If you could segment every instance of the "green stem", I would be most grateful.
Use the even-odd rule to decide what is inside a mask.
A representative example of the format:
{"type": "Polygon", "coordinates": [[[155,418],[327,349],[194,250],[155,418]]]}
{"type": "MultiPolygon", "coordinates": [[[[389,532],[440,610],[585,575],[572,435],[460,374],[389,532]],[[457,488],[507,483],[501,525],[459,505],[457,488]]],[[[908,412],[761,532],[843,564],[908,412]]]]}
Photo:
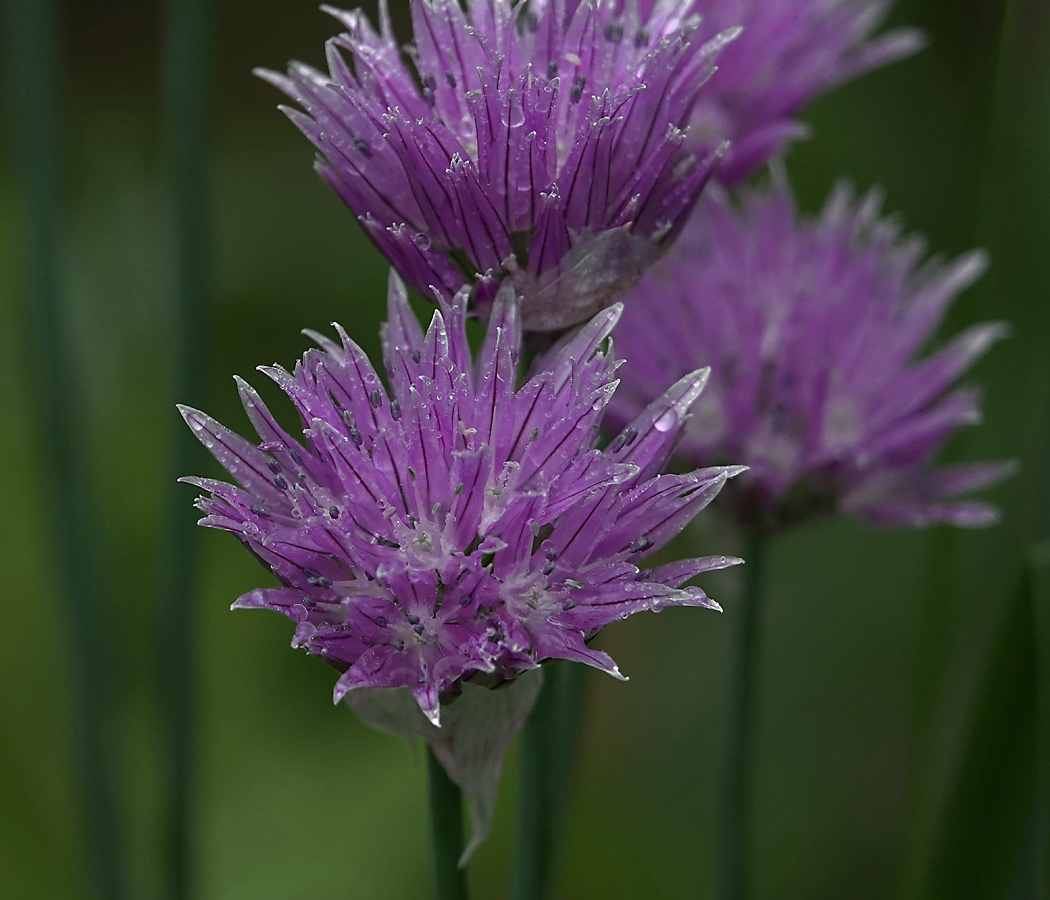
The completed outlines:
{"type": "MultiPolygon", "coordinates": [[[[171,214],[172,256],[172,293],[173,401],[201,406],[203,313],[207,291],[205,142],[206,138],[208,63],[210,39],[209,0],[168,0],[166,12],[163,85],[165,109],[164,150],[168,202],[171,214]]],[[[166,889],[169,900],[184,900],[191,892],[190,816],[193,725],[192,593],[195,570],[195,516],[186,494],[174,485],[177,477],[194,471],[199,449],[190,431],[173,418],[171,490],[164,543],[165,555],[159,612],[160,686],[167,758],[166,813],[163,830],[166,889]]]]}
{"type": "Polygon", "coordinates": [[[434,889],[435,900],[467,900],[468,896],[466,873],[459,865],[459,859],[464,849],[462,799],[461,791],[450,779],[430,749],[428,747],[428,791],[434,889]]]}
{"type": "Polygon", "coordinates": [[[80,381],[74,368],[64,323],[61,280],[61,188],[59,85],[61,59],[55,0],[8,0],[4,5],[4,26],[16,183],[25,191],[27,252],[30,278],[31,378],[40,436],[43,506],[49,513],[58,559],[57,578],[68,642],[75,788],[81,806],[89,859],[88,894],[107,900],[123,898],[123,860],[119,844],[118,817],[106,726],[112,707],[111,684],[106,659],[110,656],[91,539],[97,534],[84,464],[84,440],[78,419],[80,381]]]}
{"type": "Polygon", "coordinates": [[[727,739],[727,757],[724,777],[721,839],[722,843],[720,882],[717,896],[722,900],[745,900],[749,894],[751,867],[751,848],[753,769],[757,715],[757,678],[759,665],[766,537],[757,530],[748,534],[745,548],[744,587],[736,629],[735,657],[733,663],[727,739]]]}
{"type": "Polygon", "coordinates": [[[577,663],[558,661],[544,665],[545,681],[539,698],[523,729],[520,746],[520,777],[517,843],[513,867],[511,900],[545,900],[551,887],[556,845],[565,804],[579,724],[584,667],[577,663]]]}

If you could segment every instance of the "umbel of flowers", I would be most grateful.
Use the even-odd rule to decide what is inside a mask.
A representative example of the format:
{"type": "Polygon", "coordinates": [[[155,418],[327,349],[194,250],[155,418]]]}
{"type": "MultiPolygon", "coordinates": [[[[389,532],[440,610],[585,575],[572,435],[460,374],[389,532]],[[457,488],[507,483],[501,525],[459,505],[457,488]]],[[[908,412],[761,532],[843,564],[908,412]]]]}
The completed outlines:
{"type": "Polygon", "coordinates": [[[734,26],[742,26],[742,34],[719,54],[717,72],[701,94],[691,119],[689,143],[702,153],[729,139],[729,152],[715,173],[721,182],[731,185],[782,150],[787,142],[807,134],[807,129],[793,118],[809,100],[851,78],[914,53],[925,44],[920,30],[902,27],[873,38],[890,5],[883,0],[698,0],[695,9],[701,19],[702,40],[734,26]]]}
{"type": "Polygon", "coordinates": [[[980,421],[978,392],[954,383],[1006,330],[1003,323],[976,324],[926,356],[924,350],[951,303],[986,267],[985,255],[977,250],[950,262],[925,258],[925,245],[918,237],[902,237],[896,219],[880,217],[880,197],[874,191],[856,202],[845,185],[837,186],[816,219],[799,218],[786,180],[776,174],[771,188],[740,191],[738,206],[723,196],[708,194],[671,255],[647,276],[629,299],[619,337],[628,362],[610,414],[613,421],[626,422],[658,394],[660,382],[703,364],[712,367],[711,381],[683,434],[679,454],[698,466],[730,458],[750,466],[732,494],[737,518],[750,528],[778,527],[835,507],[876,523],[922,525],[938,521],[976,527],[994,522],[997,510],[985,502],[957,496],[997,482],[1013,469],[1005,462],[934,466],[933,454],[958,427],[980,421]]]}
{"type": "Polygon", "coordinates": [[[412,287],[429,297],[433,286],[449,299],[466,283],[475,284],[471,304],[486,316],[499,285],[508,277],[522,297],[522,324],[528,330],[557,330],[578,323],[619,298],[672,241],[695,204],[720,150],[717,144],[699,154],[685,144],[687,127],[719,50],[739,32],[733,28],[701,42],[697,0],[658,0],[654,3],[557,0],[467,0],[465,10],[457,0],[412,0],[411,68],[396,41],[384,0],[377,34],[363,13],[327,9],[347,30],[327,43],[327,74],[294,62],[286,75],[259,71],[302,108],[284,110],[320,151],[317,170],[357,216],[375,243],[412,287]]]}
{"type": "MultiPolygon", "coordinates": [[[[276,576],[282,586],[252,590],[233,606],[277,610],[296,622],[294,643],[339,670],[335,701],[362,693],[372,705],[364,717],[397,731],[406,728],[394,692],[409,692],[427,720],[414,729],[437,744],[446,706],[467,686],[497,687],[555,658],[582,662],[621,677],[611,657],[587,644],[604,626],[637,612],[677,605],[719,608],[698,586],[680,586],[699,573],[740,562],[723,556],[688,559],[641,570],[641,560],[676,535],[741,468],[715,467],[679,474],[659,474],[708,376],[705,370],[690,372],[631,419],[602,451],[594,447],[597,428],[617,384],[610,336],[623,307],[613,305],[555,346],[519,388],[517,381],[521,336],[518,300],[508,285],[496,297],[483,348],[473,361],[465,333],[467,290],[440,304],[425,334],[409,308],[402,283],[392,275],[383,343],[388,385],[341,328],[339,344],[311,332],[317,344],[293,370],[263,367],[294,403],[302,423],[302,441],[283,430],[251,387],[239,380],[241,399],[262,443],[251,443],[195,409],[181,409],[188,424],[237,484],[203,478],[185,478],[209,493],[198,500],[205,526],[231,531],[276,576]],[[394,706],[375,712],[375,693],[387,691],[394,706]]],[[[502,727],[496,771],[515,730],[502,727]]],[[[528,712],[532,697],[511,710],[518,727],[528,712]]],[[[446,763],[454,780],[471,781],[454,760],[446,763]]]]}

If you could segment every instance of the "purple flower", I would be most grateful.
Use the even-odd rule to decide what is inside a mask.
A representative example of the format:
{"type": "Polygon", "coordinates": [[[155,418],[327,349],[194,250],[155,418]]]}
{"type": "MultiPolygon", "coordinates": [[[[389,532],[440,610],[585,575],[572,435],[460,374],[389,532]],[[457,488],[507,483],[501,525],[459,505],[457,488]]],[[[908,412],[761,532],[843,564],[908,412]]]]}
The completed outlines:
{"type": "Polygon", "coordinates": [[[659,385],[699,365],[711,365],[711,381],[684,432],[679,453],[693,464],[708,465],[729,457],[751,467],[734,492],[737,517],[754,528],[781,525],[835,506],[873,522],[918,525],[941,521],[976,527],[994,522],[997,511],[989,504],[954,496],[995,483],[1011,470],[1010,464],[988,463],[934,467],[931,460],[938,447],[960,426],[980,421],[977,392],[953,382],[1007,330],[1002,322],[974,325],[928,356],[921,354],[954,298],[981,274],[987,261],[978,250],[949,263],[923,259],[925,248],[920,238],[902,238],[895,219],[879,219],[880,197],[874,191],[855,203],[847,186],[837,187],[817,219],[798,219],[787,183],[778,177],[772,190],[743,191],[739,210],[721,197],[706,197],[673,252],[641,282],[628,301],[618,335],[627,358],[624,382],[611,407],[612,421],[627,421],[659,392],[659,385]]]}
{"type": "Polygon", "coordinates": [[[593,448],[596,430],[617,382],[609,335],[622,310],[615,305],[555,346],[523,386],[515,389],[520,337],[519,303],[508,286],[496,297],[484,344],[474,364],[465,335],[466,289],[441,304],[425,334],[410,311],[402,283],[393,275],[383,342],[389,389],[362,352],[340,328],[341,345],[310,332],[321,348],[308,351],[292,373],[278,366],[262,368],[290,396],[303,422],[303,443],[281,428],[252,388],[238,380],[242,402],[262,441],[257,447],[197,410],[182,408],[187,423],[239,485],[201,478],[185,479],[211,493],[198,501],[203,525],[232,531],[284,585],[249,592],[234,607],[264,607],[282,612],[297,623],[294,643],[341,670],[334,699],[361,688],[408,688],[429,720],[438,725],[442,700],[458,692],[463,681],[495,685],[554,657],[579,661],[619,676],[613,660],[587,643],[603,626],[634,613],[674,605],[718,606],[697,587],[679,587],[696,574],[739,562],[723,556],[684,560],[641,571],[637,563],[680,531],[740,468],[719,467],[682,474],[658,474],[706,380],[706,372],[690,372],[633,419],[602,452],[593,448]]]}
{"type": "Polygon", "coordinates": [[[327,43],[328,74],[295,62],[286,76],[263,70],[258,72],[303,107],[284,111],[320,150],[317,169],[360,220],[371,238],[412,287],[429,297],[433,286],[449,299],[463,284],[477,282],[471,303],[486,316],[499,285],[509,275],[521,297],[524,328],[556,331],[584,320],[627,291],[677,234],[708,178],[720,149],[700,159],[684,145],[686,126],[718,52],[737,32],[729,31],[700,43],[695,0],[656,0],[647,16],[639,17],[637,1],[565,0],[468,0],[465,12],[457,0],[412,0],[414,74],[397,44],[384,0],[377,34],[363,13],[325,8],[348,29],[327,43]]]}
{"type": "Polygon", "coordinates": [[[741,36],[726,47],[718,60],[718,70],[699,98],[690,127],[690,145],[713,148],[726,138],[732,142],[727,157],[717,170],[718,180],[731,185],[776,154],[787,142],[806,134],[806,127],[792,118],[806,103],[818,95],[866,71],[906,57],[923,47],[923,36],[917,29],[898,29],[872,39],[888,8],[888,0],[699,0],[695,8],[703,20],[703,34],[709,37],[730,26],[744,26],[741,36]]]}

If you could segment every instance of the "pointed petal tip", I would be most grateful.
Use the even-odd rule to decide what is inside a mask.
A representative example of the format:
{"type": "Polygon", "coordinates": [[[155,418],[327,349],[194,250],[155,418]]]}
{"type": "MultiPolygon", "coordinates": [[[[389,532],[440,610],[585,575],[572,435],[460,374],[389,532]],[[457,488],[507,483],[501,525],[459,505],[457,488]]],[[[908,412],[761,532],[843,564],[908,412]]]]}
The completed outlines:
{"type": "Polygon", "coordinates": [[[208,422],[210,418],[203,412],[195,408],[185,404],[176,404],[177,409],[180,414],[186,423],[192,428],[196,425],[201,425],[208,422]]]}

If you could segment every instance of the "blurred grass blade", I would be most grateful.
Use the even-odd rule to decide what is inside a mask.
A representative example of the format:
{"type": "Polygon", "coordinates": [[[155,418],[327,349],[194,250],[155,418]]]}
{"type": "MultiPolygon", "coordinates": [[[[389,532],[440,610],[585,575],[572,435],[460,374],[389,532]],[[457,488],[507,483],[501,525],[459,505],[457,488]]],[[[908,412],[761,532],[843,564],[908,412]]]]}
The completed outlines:
{"type": "Polygon", "coordinates": [[[80,380],[73,368],[62,301],[61,202],[59,94],[60,52],[55,0],[7,0],[3,7],[10,112],[9,129],[14,144],[16,180],[24,192],[27,213],[25,237],[31,283],[29,308],[32,333],[26,342],[26,356],[40,433],[46,507],[59,565],[57,574],[63,609],[58,617],[67,627],[76,786],[83,809],[84,838],[90,855],[88,893],[105,900],[119,900],[124,894],[115,796],[107,727],[112,703],[106,660],[110,655],[100,601],[100,585],[91,540],[98,533],[87,487],[84,443],[77,419],[80,380]]]}
{"type": "Polygon", "coordinates": [[[210,36],[210,0],[168,0],[165,20],[163,85],[165,114],[164,152],[168,201],[171,211],[173,392],[171,400],[173,434],[171,484],[167,524],[163,539],[164,564],[159,613],[160,672],[168,779],[166,818],[163,831],[167,893],[174,900],[189,897],[191,876],[190,845],[191,760],[194,733],[192,631],[192,595],[195,573],[195,516],[184,491],[175,486],[176,477],[195,471],[196,442],[174,413],[175,401],[201,406],[203,313],[207,291],[206,181],[205,158],[210,36]]]}
{"type": "Polygon", "coordinates": [[[1036,823],[1038,844],[1036,850],[1039,855],[1039,874],[1043,898],[1050,898],[1050,539],[1045,539],[1032,548],[1029,557],[1032,585],[1033,606],[1036,626],[1037,658],[1037,731],[1038,765],[1037,819],[1036,823]]]}
{"type": "Polygon", "coordinates": [[[997,635],[974,712],[961,767],[926,874],[923,896],[929,900],[957,900],[962,897],[999,898],[1014,896],[1023,869],[1027,867],[1036,788],[1036,642],[1031,571],[1026,567],[1020,582],[1009,601],[997,635]]]}

